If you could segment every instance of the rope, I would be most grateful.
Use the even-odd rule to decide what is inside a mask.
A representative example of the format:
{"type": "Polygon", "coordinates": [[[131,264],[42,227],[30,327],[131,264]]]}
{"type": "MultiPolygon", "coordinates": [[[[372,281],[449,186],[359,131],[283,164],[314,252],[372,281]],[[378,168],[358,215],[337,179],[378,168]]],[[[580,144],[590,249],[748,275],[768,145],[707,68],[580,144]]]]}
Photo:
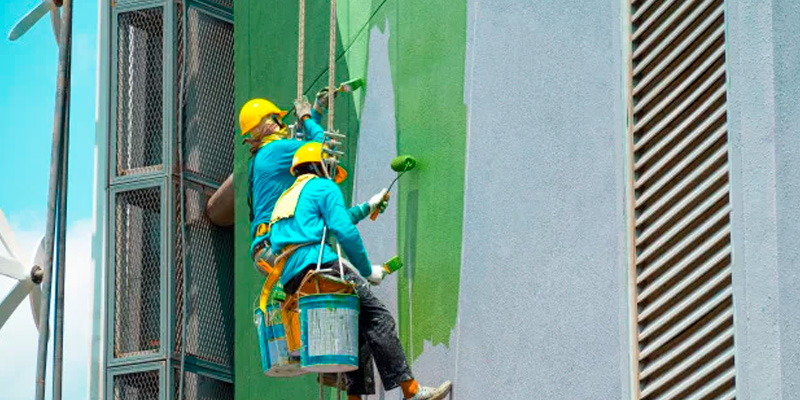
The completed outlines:
{"type": "Polygon", "coordinates": [[[304,62],[304,53],[305,31],[305,0],[299,0],[299,15],[298,38],[298,52],[297,75],[297,101],[302,98],[304,89],[303,84],[304,62]]]}
{"type": "Polygon", "coordinates": [[[335,67],[336,59],[335,54],[337,25],[336,24],[336,0],[331,0],[330,17],[329,48],[329,59],[328,100],[328,130],[332,132],[334,131],[334,103],[335,67]]]}

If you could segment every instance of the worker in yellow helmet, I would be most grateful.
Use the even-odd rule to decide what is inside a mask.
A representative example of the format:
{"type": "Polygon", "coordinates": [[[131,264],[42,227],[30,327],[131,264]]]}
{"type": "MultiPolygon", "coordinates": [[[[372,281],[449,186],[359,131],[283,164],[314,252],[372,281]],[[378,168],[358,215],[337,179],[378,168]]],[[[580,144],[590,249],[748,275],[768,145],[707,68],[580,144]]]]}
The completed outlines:
{"type": "Polygon", "coordinates": [[[386,275],[383,266],[370,264],[361,236],[355,225],[374,211],[385,207],[384,201],[385,189],[376,194],[369,201],[346,209],[341,191],[333,180],[323,178],[337,175],[330,160],[325,159],[321,143],[308,143],[298,149],[292,161],[291,173],[296,177],[295,183],[281,195],[272,214],[270,241],[276,252],[282,254],[282,272],[280,279],[285,293],[290,296],[296,293],[308,273],[316,269],[331,270],[331,274],[338,277],[339,271],[335,266],[340,262],[352,267],[345,270],[345,279],[353,283],[360,302],[359,327],[359,370],[346,373],[348,400],[360,400],[361,396],[375,393],[372,365],[373,355],[385,389],[401,388],[405,399],[422,400],[441,400],[449,393],[451,386],[449,380],[436,388],[420,386],[413,376],[398,337],[394,319],[384,304],[370,289],[370,284],[378,285],[386,275]],[[326,231],[333,233],[349,260],[340,260],[335,250],[325,242],[326,231]]]}
{"type": "Polygon", "coordinates": [[[250,205],[251,239],[250,253],[256,269],[267,277],[272,269],[274,257],[268,246],[269,223],[274,205],[281,193],[292,185],[294,178],[289,171],[294,153],[306,142],[322,142],[324,138],[324,129],[319,125],[325,108],[311,106],[304,98],[295,102],[294,107],[299,132],[303,132],[302,140],[295,140],[289,137],[288,127],[283,120],[287,113],[268,100],[260,98],[253,98],[240,109],[239,120],[242,135],[246,137],[245,142],[249,144],[252,156],[248,171],[248,200],[250,205]]]}

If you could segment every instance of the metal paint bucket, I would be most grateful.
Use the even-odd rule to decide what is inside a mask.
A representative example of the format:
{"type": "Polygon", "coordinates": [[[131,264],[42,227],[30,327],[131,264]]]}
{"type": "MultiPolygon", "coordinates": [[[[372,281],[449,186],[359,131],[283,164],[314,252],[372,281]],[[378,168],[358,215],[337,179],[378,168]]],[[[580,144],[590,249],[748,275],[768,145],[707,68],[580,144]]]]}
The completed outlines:
{"type": "Polygon", "coordinates": [[[281,316],[280,303],[273,302],[267,305],[267,315],[265,319],[266,323],[267,343],[266,341],[269,368],[264,370],[265,375],[273,377],[290,377],[302,375],[307,372],[300,369],[300,361],[295,357],[290,357],[287,344],[284,327],[281,316]]]}
{"type": "Polygon", "coordinates": [[[359,304],[358,297],[353,294],[316,294],[300,297],[299,301],[302,348],[301,353],[301,368],[308,372],[318,372],[329,373],[354,371],[358,369],[358,326],[359,304]]]}
{"type": "Polygon", "coordinates": [[[270,368],[269,362],[268,343],[268,329],[265,320],[264,314],[260,308],[256,308],[254,311],[254,321],[256,329],[257,339],[259,345],[261,366],[265,374],[270,368]]]}

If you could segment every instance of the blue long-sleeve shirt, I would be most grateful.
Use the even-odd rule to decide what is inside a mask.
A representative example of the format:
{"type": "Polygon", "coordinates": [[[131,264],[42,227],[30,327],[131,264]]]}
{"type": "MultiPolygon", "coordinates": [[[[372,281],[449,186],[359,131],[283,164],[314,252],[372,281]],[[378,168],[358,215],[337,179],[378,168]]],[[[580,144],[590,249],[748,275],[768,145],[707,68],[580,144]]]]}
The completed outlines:
{"type": "MultiPolygon", "coordinates": [[[[314,243],[299,248],[288,257],[281,276],[281,283],[285,284],[309,265],[316,265],[320,254],[320,247],[324,226],[328,227],[329,234],[335,234],[340,245],[350,261],[364,277],[371,275],[371,266],[360,234],[355,224],[369,214],[369,206],[363,203],[347,210],[340,188],[331,180],[318,177],[307,182],[300,193],[293,217],[279,220],[272,225],[269,238],[274,252],[279,252],[288,245],[314,243]]],[[[337,260],[337,253],[325,243],[321,263],[337,260]]]]}
{"type": "Polygon", "coordinates": [[[249,193],[251,201],[252,217],[250,231],[252,240],[251,245],[251,252],[255,245],[265,239],[269,235],[257,235],[257,228],[259,224],[269,224],[275,204],[282,193],[294,183],[295,177],[291,175],[290,170],[294,153],[301,147],[309,141],[323,142],[324,136],[324,131],[320,124],[322,115],[312,108],[311,117],[305,120],[303,124],[304,135],[302,141],[287,139],[276,140],[265,145],[256,153],[249,165],[249,193]]]}

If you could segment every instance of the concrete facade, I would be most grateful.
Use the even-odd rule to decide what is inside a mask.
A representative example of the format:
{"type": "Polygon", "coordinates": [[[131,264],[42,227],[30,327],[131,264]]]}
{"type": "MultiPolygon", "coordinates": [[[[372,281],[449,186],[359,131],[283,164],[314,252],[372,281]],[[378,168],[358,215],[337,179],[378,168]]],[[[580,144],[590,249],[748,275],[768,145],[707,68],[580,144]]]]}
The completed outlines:
{"type": "MultiPolygon", "coordinates": [[[[415,373],[423,385],[450,378],[454,383],[453,399],[633,399],[637,394],[631,365],[630,272],[626,207],[628,170],[627,141],[627,2],[499,0],[460,0],[444,2],[339,0],[337,81],[366,76],[366,90],[336,102],[337,128],[349,134],[346,167],[352,174],[342,187],[348,200],[362,202],[394,178],[387,164],[397,154],[413,154],[420,160],[420,168],[402,179],[389,208],[376,222],[364,221],[359,226],[373,264],[400,253],[407,265],[378,289],[398,318],[400,336],[415,373]]],[[[737,399],[800,399],[800,141],[800,86],[797,82],[800,59],[799,4],[788,0],[727,0],[727,58],[733,250],[737,399]]],[[[279,7],[259,0],[235,1],[236,107],[252,97],[267,97],[288,108],[294,94],[297,4],[279,7]],[[278,44],[260,39],[275,36],[278,44]]],[[[237,399],[309,399],[317,394],[313,377],[284,380],[265,378],[260,373],[252,324],[252,301],[261,285],[246,256],[248,236],[246,198],[237,194],[236,257],[236,345],[235,382],[237,399]]],[[[327,82],[327,1],[307,0],[306,93],[310,96],[327,82]]],[[[237,193],[245,193],[247,150],[237,143],[235,173],[237,193]]],[[[399,391],[380,393],[370,399],[399,399],[399,391]]]]}

